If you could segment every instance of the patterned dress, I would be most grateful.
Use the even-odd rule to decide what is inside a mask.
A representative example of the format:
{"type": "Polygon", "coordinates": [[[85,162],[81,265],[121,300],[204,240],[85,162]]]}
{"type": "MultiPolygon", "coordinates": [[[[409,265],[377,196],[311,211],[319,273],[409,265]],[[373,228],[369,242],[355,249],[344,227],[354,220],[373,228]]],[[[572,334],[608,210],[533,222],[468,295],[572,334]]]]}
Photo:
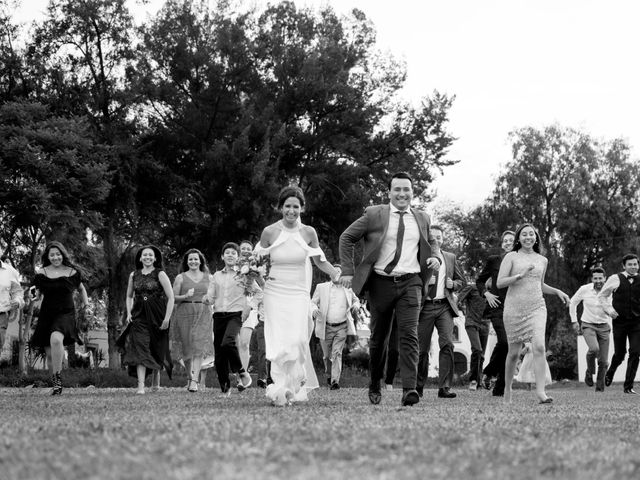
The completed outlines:
{"type": "Polygon", "coordinates": [[[512,257],[512,267],[510,276],[526,270],[532,263],[535,267],[526,273],[523,278],[509,286],[505,299],[504,316],[504,325],[509,343],[523,342],[530,342],[533,338],[544,339],[547,315],[546,305],[543,297],[542,286],[542,278],[546,265],[546,258],[536,253],[530,253],[516,252],[512,257]]]}
{"type": "Polygon", "coordinates": [[[129,375],[137,377],[136,365],[143,365],[147,368],[146,375],[150,374],[152,370],[166,369],[171,378],[172,364],[169,349],[169,342],[168,329],[163,330],[159,329],[165,317],[167,300],[162,286],[159,281],[159,270],[155,269],[146,275],[140,270],[135,270],[133,277],[134,301],[131,316],[131,321],[120,336],[116,343],[123,355],[122,363],[127,366],[129,375]]]}
{"type": "Polygon", "coordinates": [[[55,278],[48,277],[45,270],[45,274],[39,273],[35,276],[34,284],[43,296],[37,325],[30,341],[31,347],[50,347],[50,336],[52,332],[61,332],[64,336],[63,345],[70,345],[76,343],[82,343],[79,339],[76,321],[75,307],[73,299],[73,293],[80,285],[82,281],[80,273],[76,272],[69,276],[63,276],[55,278]]]}
{"type": "Polygon", "coordinates": [[[189,289],[194,288],[194,295],[186,300],[177,300],[171,327],[172,354],[175,359],[187,359],[193,357],[204,357],[213,355],[213,323],[211,307],[202,303],[202,299],[209,287],[210,279],[209,274],[204,274],[199,282],[194,282],[186,273],[181,274],[183,280],[178,295],[185,295],[189,289]]]}

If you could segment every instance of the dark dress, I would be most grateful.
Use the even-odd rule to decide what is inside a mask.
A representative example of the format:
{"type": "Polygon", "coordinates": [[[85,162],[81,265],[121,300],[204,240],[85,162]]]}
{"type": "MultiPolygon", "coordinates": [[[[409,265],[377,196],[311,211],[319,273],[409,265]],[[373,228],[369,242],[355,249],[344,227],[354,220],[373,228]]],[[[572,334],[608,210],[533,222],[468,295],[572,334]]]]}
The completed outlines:
{"type": "Polygon", "coordinates": [[[137,377],[137,365],[143,365],[148,368],[145,374],[149,375],[151,371],[165,369],[170,377],[172,372],[172,362],[169,350],[169,329],[161,330],[160,328],[165,316],[167,301],[163,288],[159,281],[159,270],[155,269],[145,276],[139,269],[134,272],[133,279],[134,300],[131,315],[131,321],[115,343],[123,354],[122,364],[127,366],[129,375],[137,377]]]}
{"type": "Polygon", "coordinates": [[[80,273],[76,271],[73,275],[54,278],[48,277],[45,270],[45,274],[39,273],[35,275],[34,284],[43,296],[37,324],[30,341],[31,347],[50,347],[50,337],[52,332],[61,332],[64,336],[63,345],[81,344],[78,333],[73,293],[80,285],[82,281],[80,273]]]}

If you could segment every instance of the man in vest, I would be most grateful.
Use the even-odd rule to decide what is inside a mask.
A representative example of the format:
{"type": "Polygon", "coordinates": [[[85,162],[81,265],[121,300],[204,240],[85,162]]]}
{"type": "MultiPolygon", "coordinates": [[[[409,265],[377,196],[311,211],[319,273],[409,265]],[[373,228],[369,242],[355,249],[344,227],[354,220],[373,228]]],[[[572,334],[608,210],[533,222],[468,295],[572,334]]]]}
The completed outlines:
{"type": "Polygon", "coordinates": [[[605,377],[605,386],[611,385],[616,370],[623,360],[626,353],[627,339],[629,343],[629,355],[624,386],[624,392],[628,394],[636,394],[633,388],[636,373],[640,357],[640,279],[638,275],[639,265],[638,256],[634,254],[627,254],[622,258],[623,272],[610,276],[599,294],[598,298],[602,306],[612,319],[614,352],[610,366],[605,377]],[[611,305],[609,305],[609,297],[611,297],[611,305]]]}

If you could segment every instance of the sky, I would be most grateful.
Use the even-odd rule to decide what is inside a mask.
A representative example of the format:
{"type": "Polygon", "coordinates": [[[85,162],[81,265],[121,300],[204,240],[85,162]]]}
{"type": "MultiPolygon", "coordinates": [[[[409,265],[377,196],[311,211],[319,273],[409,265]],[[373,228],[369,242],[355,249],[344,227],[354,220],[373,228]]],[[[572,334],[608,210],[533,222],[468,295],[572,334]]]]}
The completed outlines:
{"type": "MultiPolygon", "coordinates": [[[[640,10],[640,2],[615,0],[540,0],[534,1],[512,0],[295,0],[298,5],[316,9],[329,5],[338,13],[347,13],[353,8],[361,9],[376,26],[379,47],[407,63],[407,83],[402,94],[415,104],[435,90],[456,97],[450,113],[449,131],[458,139],[450,149],[448,158],[460,161],[457,165],[446,168],[433,184],[437,202],[453,202],[469,208],[479,204],[491,193],[496,175],[511,158],[508,134],[515,129],[527,126],[539,128],[554,124],[580,129],[599,139],[624,138],[631,144],[633,158],[640,157],[640,66],[637,61],[640,30],[637,26],[640,10]]],[[[27,22],[41,17],[47,0],[25,0],[15,18],[27,22]]],[[[144,6],[137,0],[129,0],[139,22],[161,7],[163,0],[148,0],[144,6]]],[[[252,4],[265,4],[260,0],[254,0],[252,4]]]]}

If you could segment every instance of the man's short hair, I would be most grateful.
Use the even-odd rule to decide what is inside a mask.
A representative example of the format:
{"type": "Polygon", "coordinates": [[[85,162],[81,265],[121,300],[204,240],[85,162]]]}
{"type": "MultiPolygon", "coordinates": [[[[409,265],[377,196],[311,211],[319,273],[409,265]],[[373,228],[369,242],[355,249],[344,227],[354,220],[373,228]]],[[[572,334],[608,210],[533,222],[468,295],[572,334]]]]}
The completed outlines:
{"type": "Polygon", "coordinates": [[[606,276],[606,273],[604,268],[600,267],[594,267],[590,269],[590,276],[592,276],[595,274],[600,273],[606,276]]]}
{"type": "Polygon", "coordinates": [[[625,255],[624,255],[622,259],[622,265],[625,266],[628,261],[633,260],[638,260],[638,256],[636,254],[632,254],[630,253],[625,255]]]}
{"type": "Polygon", "coordinates": [[[393,179],[408,179],[412,185],[412,178],[410,174],[406,172],[398,172],[393,174],[388,183],[388,187],[390,191],[391,190],[391,186],[393,179]]]}
{"type": "Polygon", "coordinates": [[[438,225],[431,225],[430,228],[432,230],[436,230],[440,231],[444,236],[444,231],[442,227],[438,225]]]}
{"type": "Polygon", "coordinates": [[[221,256],[223,256],[226,250],[229,249],[233,249],[238,253],[236,254],[240,255],[240,248],[238,244],[234,242],[229,242],[225,243],[221,251],[221,256]]]}

